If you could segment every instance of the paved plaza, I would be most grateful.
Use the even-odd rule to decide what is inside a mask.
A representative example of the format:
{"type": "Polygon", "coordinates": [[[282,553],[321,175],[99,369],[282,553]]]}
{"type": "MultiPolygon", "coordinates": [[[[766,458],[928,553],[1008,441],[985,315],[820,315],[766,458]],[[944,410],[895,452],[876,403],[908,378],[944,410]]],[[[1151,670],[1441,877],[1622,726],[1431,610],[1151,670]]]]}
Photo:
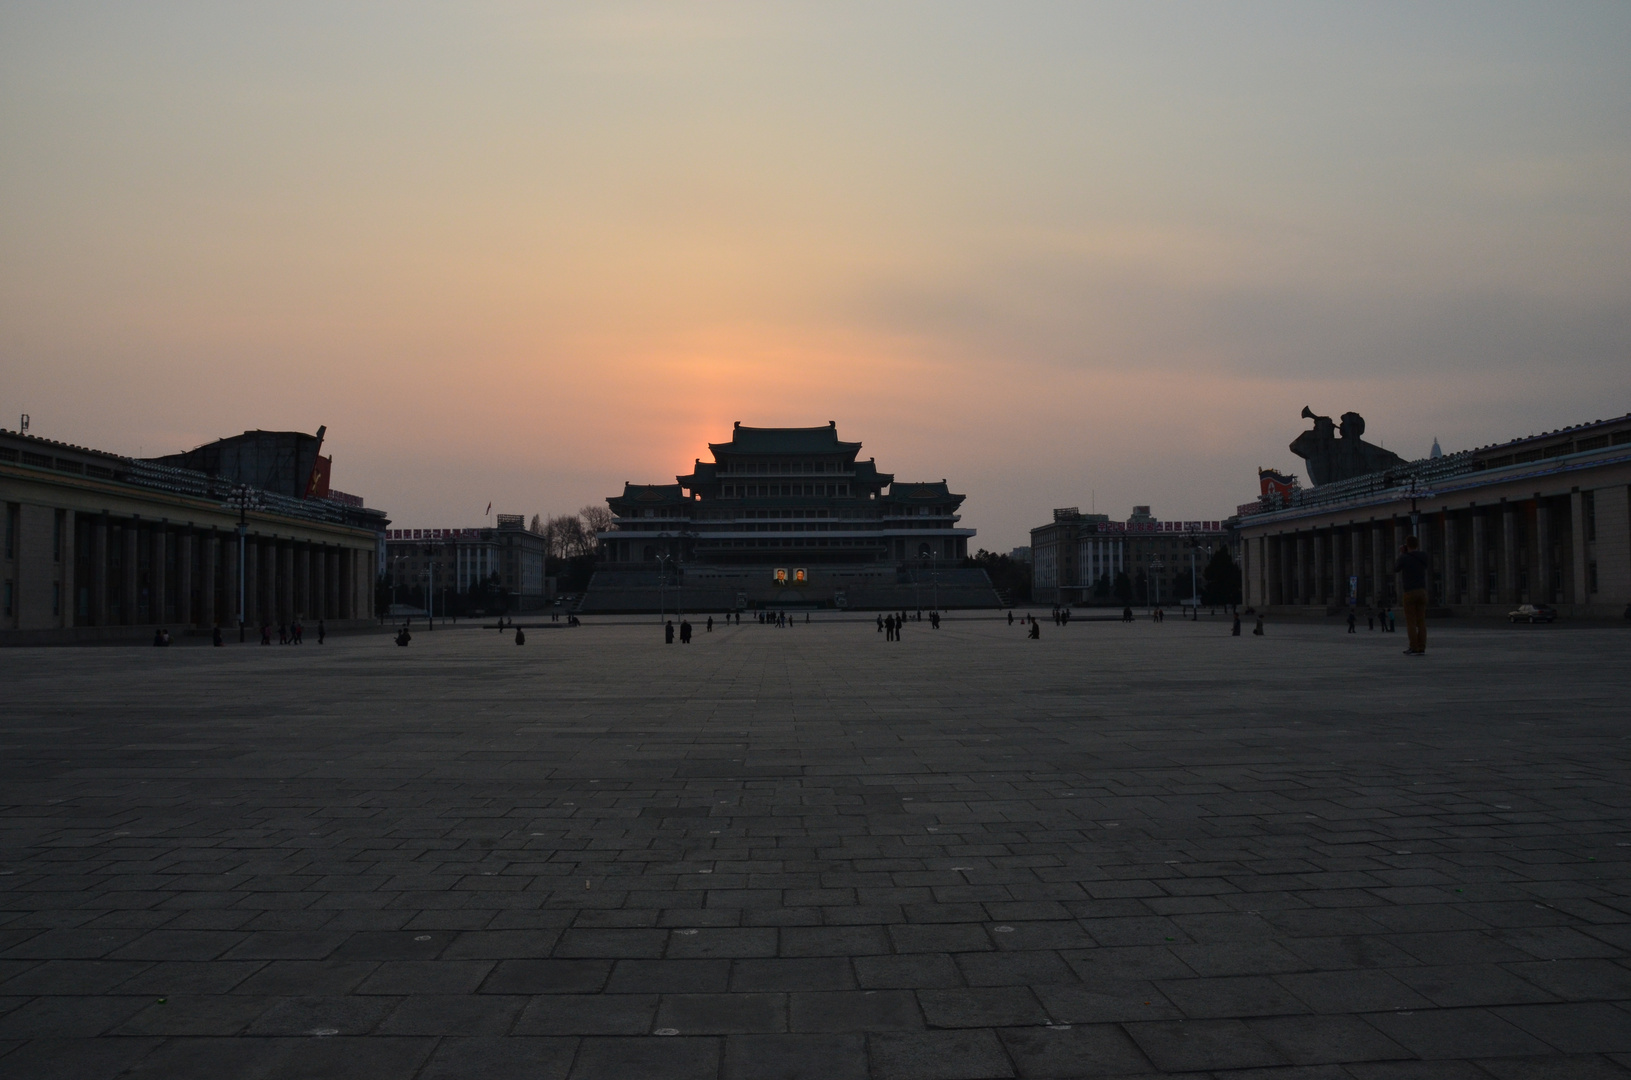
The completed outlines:
{"type": "Polygon", "coordinates": [[[1,650],[0,1078],[315,1078],[862,1080],[1170,1075],[1331,1079],[1605,1077],[1631,1073],[1631,673],[1631,632],[1621,628],[1435,626],[1426,659],[1403,657],[1404,637],[1309,622],[1232,639],[1223,621],[1044,624],[1038,642],[998,620],[962,616],[937,631],[913,622],[898,645],[859,620],[723,628],[668,647],[653,623],[532,629],[523,648],[496,631],[441,628],[397,649],[383,633],[282,646],[1,650]]]}

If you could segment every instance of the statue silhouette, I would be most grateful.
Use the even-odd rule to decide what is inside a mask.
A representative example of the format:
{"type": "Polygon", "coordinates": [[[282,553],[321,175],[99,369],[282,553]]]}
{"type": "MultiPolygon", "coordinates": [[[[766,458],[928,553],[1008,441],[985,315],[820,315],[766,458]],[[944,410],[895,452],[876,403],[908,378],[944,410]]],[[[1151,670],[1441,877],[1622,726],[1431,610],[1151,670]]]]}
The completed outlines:
{"type": "Polygon", "coordinates": [[[1301,415],[1314,421],[1314,427],[1298,436],[1288,448],[1307,462],[1310,480],[1315,484],[1329,483],[1383,471],[1406,463],[1397,454],[1363,440],[1365,425],[1363,417],[1354,412],[1343,413],[1339,427],[1330,417],[1317,415],[1306,406],[1301,415]]]}

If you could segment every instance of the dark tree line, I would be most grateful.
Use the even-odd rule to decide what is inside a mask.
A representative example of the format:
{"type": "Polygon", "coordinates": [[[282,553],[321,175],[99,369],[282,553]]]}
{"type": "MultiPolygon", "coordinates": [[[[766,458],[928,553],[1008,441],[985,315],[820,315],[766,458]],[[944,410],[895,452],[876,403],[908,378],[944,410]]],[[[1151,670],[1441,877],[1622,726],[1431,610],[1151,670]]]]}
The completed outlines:
{"type": "Polygon", "coordinates": [[[982,548],[973,557],[965,557],[960,565],[964,568],[983,568],[997,590],[1007,595],[1012,603],[1029,602],[1032,594],[1032,568],[1029,562],[1014,559],[1010,556],[992,552],[982,548]]]}

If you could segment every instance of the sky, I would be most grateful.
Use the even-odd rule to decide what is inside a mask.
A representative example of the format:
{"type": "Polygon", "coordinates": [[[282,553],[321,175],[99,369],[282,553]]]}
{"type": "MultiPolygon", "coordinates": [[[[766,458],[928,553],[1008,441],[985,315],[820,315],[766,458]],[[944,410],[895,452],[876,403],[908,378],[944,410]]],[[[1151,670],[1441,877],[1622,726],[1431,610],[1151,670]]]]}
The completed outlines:
{"type": "Polygon", "coordinates": [[[732,427],[826,424],[902,480],[949,480],[979,545],[1006,552],[1063,505],[1124,516],[1139,503],[1166,519],[1218,519],[1255,495],[1257,466],[1303,471],[1286,446],[1307,425],[1299,411],[1363,413],[1369,438],[1409,458],[1486,444],[1631,410],[1631,4],[1616,3],[820,3],[802,4],[26,3],[0,2],[0,426],[31,414],[31,434],[138,456],[174,452],[250,428],[326,430],[335,483],[410,528],[479,525],[484,511],[559,514],[619,492],[624,482],[670,482],[732,427]]]}

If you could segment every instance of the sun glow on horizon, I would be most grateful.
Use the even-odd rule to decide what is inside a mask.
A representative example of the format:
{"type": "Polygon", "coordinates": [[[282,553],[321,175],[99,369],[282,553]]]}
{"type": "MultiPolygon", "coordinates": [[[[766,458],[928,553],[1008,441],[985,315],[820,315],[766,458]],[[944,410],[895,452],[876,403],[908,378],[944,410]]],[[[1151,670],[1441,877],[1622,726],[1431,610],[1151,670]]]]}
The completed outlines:
{"type": "Polygon", "coordinates": [[[1218,518],[1253,492],[1256,465],[1287,467],[1301,406],[1364,412],[1376,437],[1402,452],[1468,445],[1629,409],[1622,378],[1631,348],[1631,67],[1631,8],[1581,8],[1567,21],[1508,6],[1471,21],[1455,9],[1142,7],[993,10],[947,3],[927,28],[920,8],[887,5],[669,10],[648,7],[340,10],[299,2],[263,8],[10,7],[1,12],[0,183],[9,210],[0,240],[0,390],[48,436],[135,453],[177,450],[249,427],[329,429],[337,483],[405,522],[447,520],[492,500],[508,512],[562,512],[612,495],[624,482],[672,482],[732,427],[826,424],[904,480],[949,478],[984,546],[1007,549],[1054,505],[1151,503],[1172,516],[1218,518]]]}

